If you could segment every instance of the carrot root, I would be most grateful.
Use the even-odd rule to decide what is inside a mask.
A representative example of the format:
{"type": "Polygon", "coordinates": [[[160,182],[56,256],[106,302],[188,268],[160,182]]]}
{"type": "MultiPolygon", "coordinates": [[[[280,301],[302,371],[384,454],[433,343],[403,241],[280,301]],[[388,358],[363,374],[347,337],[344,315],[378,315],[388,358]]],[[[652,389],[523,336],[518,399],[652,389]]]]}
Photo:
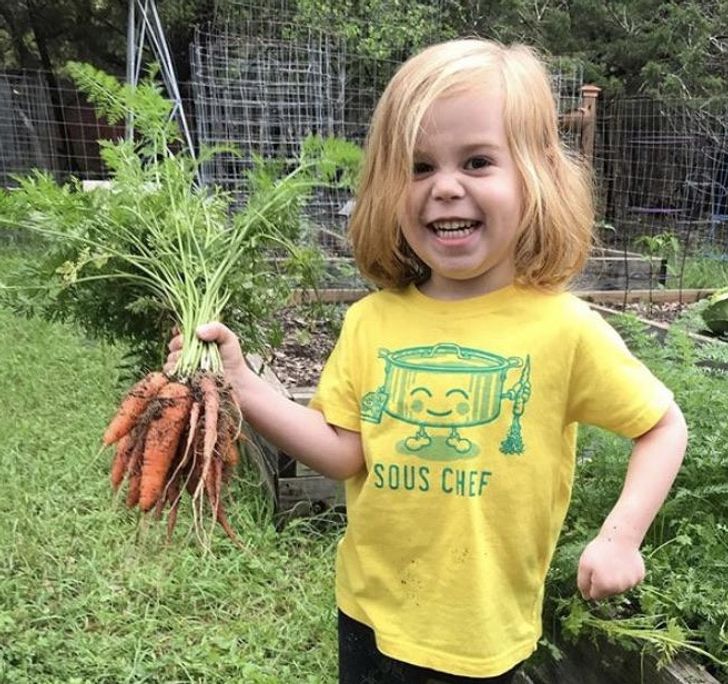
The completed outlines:
{"type": "Polygon", "coordinates": [[[173,381],[162,388],[156,398],[160,406],[160,416],[150,423],[145,440],[139,506],[143,512],[147,512],[155,505],[163,490],[168,472],[178,445],[180,437],[187,421],[192,402],[191,392],[188,386],[173,381]]]}
{"type": "Polygon", "coordinates": [[[134,446],[131,434],[127,433],[117,442],[115,454],[112,464],[110,476],[111,485],[114,491],[118,490],[125,476],[129,462],[130,456],[134,446]]]}
{"type": "Polygon", "coordinates": [[[194,375],[188,383],[171,382],[163,373],[151,373],[129,390],[104,435],[104,444],[117,444],[110,475],[112,485],[116,491],[127,481],[126,504],[130,507],[138,506],[143,513],[151,512],[159,520],[167,509],[167,541],[172,539],[184,490],[191,495],[194,530],[201,544],[208,550],[211,531],[203,520],[210,505],[212,528],[218,523],[230,539],[240,548],[244,548],[231,526],[223,506],[223,493],[240,459],[238,440],[245,437],[241,432],[242,416],[229,387],[222,379],[203,371],[194,375]]]}
{"type": "Polygon", "coordinates": [[[108,446],[116,442],[132,429],[152,398],[169,382],[166,376],[159,372],[152,372],[134,385],[128,392],[122,401],[115,415],[109,424],[103,436],[103,445],[108,446]]]}

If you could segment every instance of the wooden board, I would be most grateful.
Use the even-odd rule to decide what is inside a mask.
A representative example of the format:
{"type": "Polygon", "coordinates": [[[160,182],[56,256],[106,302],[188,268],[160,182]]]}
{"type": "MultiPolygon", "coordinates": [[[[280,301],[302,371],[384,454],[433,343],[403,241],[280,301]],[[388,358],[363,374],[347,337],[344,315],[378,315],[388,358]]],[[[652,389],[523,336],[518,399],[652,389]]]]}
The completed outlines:
{"type": "MultiPolygon", "coordinates": [[[[639,288],[600,289],[574,286],[571,290],[575,296],[594,302],[612,302],[619,303],[625,301],[629,303],[644,301],[652,301],[657,303],[670,302],[678,302],[691,303],[712,295],[717,290],[713,289],[666,289],[655,287],[651,289],[639,288]]],[[[323,289],[317,291],[319,301],[326,303],[352,303],[369,294],[371,290],[359,289],[323,289]]],[[[299,303],[303,301],[311,301],[303,291],[295,291],[290,303],[299,303]]]]}
{"type": "Polygon", "coordinates": [[[708,297],[718,290],[712,289],[640,289],[605,291],[597,290],[577,290],[572,293],[587,301],[604,304],[611,303],[619,304],[626,303],[646,302],[661,303],[673,302],[692,303],[708,297]]]}
{"type": "MultiPolygon", "coordinates": [[[[313,515],[338,506],[343,506],[343,484],[314,472],[285,453],[253,431],[253,444],[248,447],[249,460],[255,465],[274,504],[278,521],[284,521],[293,517],[313,515]]],[[[260,376],[279,393],[293,401],[307,404],[313,392],[313,388],[299,388],[297,397],[283,385],[273,371],[259,355],[250,354],[245,357],[249,367],[260,376]]]]}
{"type": "Polygon", "coordinates": [[[628,651],[618,645],[610,643],[605,639],[597,639],[596,645],[586,638],[581,638],[575,644],[559,643],[564,655],[563,659],[558,662],[542,662],[529,671],[530,679],[533,684],[622,684],[721,684],[703,668],[685,656],[681,656],[663,668],[659,668],[654,657],[642,657],[637,649],[628,651]]]}
{"type": "Polygon", "coordinates": [[[335,508],[344,506],[344,491],[343,484],[320,475],[310,475],[285,478],[279,478],[279,515],[288,518],[293,517],[313,515],[335,508]]]}

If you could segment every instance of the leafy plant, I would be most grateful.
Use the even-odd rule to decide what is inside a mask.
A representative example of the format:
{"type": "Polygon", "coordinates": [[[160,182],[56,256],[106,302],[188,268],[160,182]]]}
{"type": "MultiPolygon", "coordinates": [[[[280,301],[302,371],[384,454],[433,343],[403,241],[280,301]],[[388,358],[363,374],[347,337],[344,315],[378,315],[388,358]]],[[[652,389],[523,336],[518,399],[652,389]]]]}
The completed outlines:
{"type": "Polygon", "coordinates": [[[718,335],[724,335],[728,334],[728,287],[716,293],[709,298],[708,304],[702,311],[702,317],[705,323],[712,332],[718,335]]]}
{"type": "Polygon", "coordinates": [[[323,2],[319,0],[297,0],[296,13],[293,24],[300,27],[327,26],[329,30],[347,39],[353,51],[360,55],[378,59],[391,59],[406,49],[423,46],[434,35],[441,33],[454,36],[456,31],[451,27],[443,25],[442,8],[427,2],[418,1],[405,3],[393,3],[386,0],[366,0],[362,2],[353,2],[346,0],[340,3],[323,2]],[[386,21],[371,22],[370,17],[386,17],[386,21]]]}
{"type": "Polygon", "coordinates": [[[695,254],[687,255],[683,260],[682,255],[677,256],[674,269],[679,278],[679,284],[686,288],[722,288],[728,286],[728,260],[724,254],[715,249],[708,249],[704,248],[695,254]]]}
{"type": "MultiPolygon", "coordinates": [[[[672,268],[670,264],[680,250],[680,243],[676,235],[669,232],[659,233],[659,234],[639,236],[635,241],[635,246],[644,250],[646,259],[649,265],[649,283],[653,282],[654,274],[654,265],[655,259],[660,259],[660,267],[658,273],[660,286],[664,286],[665,281],[672,268]]],[[[652,305],[652,300],[650,296],[650,305],[652,305]]]]}
{"type": "MultiPolygon", "coordinates": [[[[275,311],[285,302],[291,287],[302,280],[317,278],[319,259],[311,248],[302,248],[296,240],[302,208],[316,185],[350,183],[355,173],[358,148],[344,141],[312,137],[302,142],[300,156],[293,168],[257,158],[249,175],[250,191],[245,207],[233,213],[232,198],[218,187],[202,187],[197,180],[199,166],[219,151],[232,152],[225,147],[203,147],[195,158],[183,148],[178,129],[171,117],[172,106],[154,83],[154,71],[135,89],[88,65],[71,63],[67,70],[102,115],[114,124],[133,112],[136,139],[101,143],[102,157],[112,176],[110,186],[85,193],[75,178],[61,186],[41,171],[19,180],[19,188],[0,197],[6,231],[22,226],[43,238],[42,253],[9,277],[2,295],[18,312],[78,323],[91,336],[130,343],[133,367],[158,367],[164,355],[164,343],[174,323],[188,332],[205,320],[222,319],[238,331],[250,351],[263,347],[275,311]],[[283,250],[284,258],[271,259],[273,249],[283,250]]],[[[197,358],[207,350],[193,344],[189,354],[197,358]]]]}

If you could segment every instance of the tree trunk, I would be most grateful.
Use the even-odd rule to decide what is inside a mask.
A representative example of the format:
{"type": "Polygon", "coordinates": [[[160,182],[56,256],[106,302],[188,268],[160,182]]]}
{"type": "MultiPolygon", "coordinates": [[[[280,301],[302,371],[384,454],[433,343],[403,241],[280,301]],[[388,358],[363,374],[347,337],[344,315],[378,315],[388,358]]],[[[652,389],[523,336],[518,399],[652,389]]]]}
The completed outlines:
{"type": "Polygon", "coordinates": [[[56,124],[60,132],[60,150],[63,161],[63,170],[71,172],[78,171],[79,167],[69,143],[69,134],[66,124],[60,93],[60,87],[54,72],[48,49],[43,20],[34,0],[28,0],[28,15],[30,24],[38,50],[50,94],[56,124]]]}
{"type": "Polygon", "coordinates": [[[10,37],[19,67],[23,69],[29,69],[34,67],[34,56],[26,47],[23,40],[23,31],[18,22],[14,18],[12,9],[4,4],[0,4],[0,15],[7,25],[10,37]]]}

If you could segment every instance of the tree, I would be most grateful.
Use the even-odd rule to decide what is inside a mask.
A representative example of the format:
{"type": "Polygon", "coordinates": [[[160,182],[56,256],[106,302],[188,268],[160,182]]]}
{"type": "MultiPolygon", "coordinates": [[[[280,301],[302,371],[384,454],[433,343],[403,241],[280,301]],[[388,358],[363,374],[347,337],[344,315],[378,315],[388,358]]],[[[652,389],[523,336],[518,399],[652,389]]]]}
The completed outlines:
{"type": "MultiPolygon", "coordinates": [[[[188,48],[195,25],[210,22],[216,14],[279,21],[287,16],[303,26],[324,27],[346,39],[350,50],[381,59],[400,59],[407,51],[450,36],[478,34],[508,43],[518,41],[534,45],[549,55],[580,59],[585,67],[585,78],[601,86],[608,94],[685,94],[693,96],[723,95],[728,83],[728,0],[338,0],[281,0],[274,2],[237,0],[157,0],[179,78],[186,81],[189,74],[188,48]]],[[[88,61],[115,73],[122,73],[126,55],[127,0],[4,0],[0,5],[0,66],[33,68],[40,66],[57,68],[70,59],[88,61]]]]}
{"type": "MultiPolygon", "coordinates": [[[[125,73],[128,10],[128,0],[4,0],[0,4],[0,67],[15,68],[57,70],[70,60],[89,62],[114,74],[121,75],[125,73]]],[[[159,0],[158,7],[179,77],[185,81],[189,75],[188,48],[195,25],[209,21],[212,17],[214,0],[159,0]]]]}

